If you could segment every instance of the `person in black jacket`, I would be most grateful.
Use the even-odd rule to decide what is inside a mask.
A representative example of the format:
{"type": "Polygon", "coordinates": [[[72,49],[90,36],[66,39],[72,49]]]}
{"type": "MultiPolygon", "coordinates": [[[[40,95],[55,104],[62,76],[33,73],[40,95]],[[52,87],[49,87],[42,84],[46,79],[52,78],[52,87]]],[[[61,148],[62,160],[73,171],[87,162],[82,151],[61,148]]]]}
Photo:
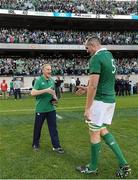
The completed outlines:
{"type": "Polygon", "coordinates": [[[55,90],[57,98],[60,99],[61,97],[61,84],[63,83],[63,79],[62,81],[58,75],[57,78],[55,81],[55,90]]]}

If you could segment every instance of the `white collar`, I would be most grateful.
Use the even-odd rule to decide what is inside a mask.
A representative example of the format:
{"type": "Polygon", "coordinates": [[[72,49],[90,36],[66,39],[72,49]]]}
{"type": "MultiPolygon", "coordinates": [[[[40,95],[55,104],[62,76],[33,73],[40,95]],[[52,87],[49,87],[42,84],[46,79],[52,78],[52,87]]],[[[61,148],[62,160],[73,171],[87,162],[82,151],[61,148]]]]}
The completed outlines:
{"type": "Polygon", "coordinates": [[[102,48],[100,49],[97,51],[96,51],[94,55],[95,55],[99,52],[104,50],[108,50],[106,48],[102,48]]]}

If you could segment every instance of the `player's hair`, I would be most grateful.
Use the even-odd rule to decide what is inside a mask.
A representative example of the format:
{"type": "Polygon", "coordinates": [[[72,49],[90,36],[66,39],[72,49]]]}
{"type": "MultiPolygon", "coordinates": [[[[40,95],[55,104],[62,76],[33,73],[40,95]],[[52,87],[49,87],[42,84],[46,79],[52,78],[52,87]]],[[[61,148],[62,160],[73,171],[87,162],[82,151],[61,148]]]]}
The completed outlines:
{"type": "Polygon", "coordinates": [[[52,66],[49,64],[44,64],[45,65],[42,65],[41,69],[42,71],[48,66],[52,66]]]}
{"type": "Polygon", "coordinates": [[[88,45],[93,45],[94,44],[101,45],[101,41],[98,37],[94,36],[92,37],[90,37],[87,39],[85,44],[88,45]]]}

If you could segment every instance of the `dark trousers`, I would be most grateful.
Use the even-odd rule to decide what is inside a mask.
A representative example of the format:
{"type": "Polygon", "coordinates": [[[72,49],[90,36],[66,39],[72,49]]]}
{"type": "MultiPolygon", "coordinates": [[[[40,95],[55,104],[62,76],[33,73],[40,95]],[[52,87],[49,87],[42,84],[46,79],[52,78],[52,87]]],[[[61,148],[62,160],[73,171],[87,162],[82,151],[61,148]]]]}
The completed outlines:
{"type": "Polygon", "coordinates": [[[33,141],[33,145],[39,146],[39,144],[41,133],[42,126],[44,122],[45,119],[47,119],[47,123],[49,131],[49,132],[51,139],[52,144],[54,148],[56,148],[60,147],[60,145],[59,141],[57,128],[56,121],[56,111],[51,111],[53,112],[40,113],[36,113],[35,120],[34,128],[33,141]]]}
{"type": "Polygon", "coordinates": [[[61,97],[61,92],[59,91],[61,91],[60,88],[61,87],[56,87],[55,90],[57,98],[60,99],[61,97]]]}
{"type": "Polygon", "coordinates": [[[21,98],[21,92],[20,87],[19,89],[15,89],[14,92],[15,98],[16,100],[18,95],[20,100],[21,98]]]}
{"type": "Polygon", "coordinates": [[[10,94],[10,96],[14,94],[14,88],[10,88],[9,96],[10,94]]]}

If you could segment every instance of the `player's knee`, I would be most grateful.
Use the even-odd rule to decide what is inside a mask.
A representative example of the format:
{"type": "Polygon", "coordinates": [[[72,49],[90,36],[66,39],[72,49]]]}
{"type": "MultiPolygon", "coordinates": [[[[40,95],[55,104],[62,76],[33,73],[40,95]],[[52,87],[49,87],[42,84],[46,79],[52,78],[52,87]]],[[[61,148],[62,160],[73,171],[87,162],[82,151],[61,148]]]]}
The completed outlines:
{"type": "Polygon", "coordinates": [[[98,131],[91,131],[90,134],[90,139],[91,143],[96,143],[100,142],[101,138],[100,137],[100,130],[98,131]]]}
{"type": "Polygon", "coordinates": [[[104,135],[109,133],[110,132],[106,129],[108,128],[103,128],[102,130],[101,128],[100,135],[103,136],[104,136],[104,135]]]}

